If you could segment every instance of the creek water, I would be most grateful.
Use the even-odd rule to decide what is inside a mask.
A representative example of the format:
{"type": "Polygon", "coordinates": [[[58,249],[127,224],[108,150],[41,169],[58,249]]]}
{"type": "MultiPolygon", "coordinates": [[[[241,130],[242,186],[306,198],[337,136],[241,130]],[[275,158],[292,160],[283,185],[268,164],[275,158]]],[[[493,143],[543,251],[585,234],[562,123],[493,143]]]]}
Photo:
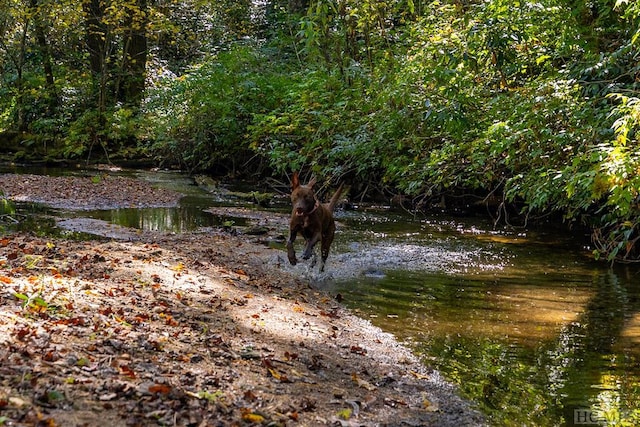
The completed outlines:
{"type": "MultiPolygon", "coordinates": [[[[549,227],[532,230],[494,230],[492,225],[475,218],[424,218],[409,221],[384,215],[385,220],[348,223],[348,234],[371,235],[368,243],[359,242],[361,256],[369,252],[383,261],[381,269],[372,264],[360,275],[330,282],[324,286],[342,295],[344,302],[362,315],[407,343],[431,365],[458,384],[465,395],[475,400],[496,425],[611,425],[634,418],[629,414],[640,407],[640,270],[629,267],[610,268],[594,262],[588,256],[588,238],[549,227]]],[[[356,241],[351,235],[346,242],[356,241]]]]}
{"type": "MultiPolygon", "coordinates": [[[[633,420],[632,412],[640,407],[640,268],[631,266],[611,268],[589,259],[589,239],[583,234],[549,226],[532,229],[495,229],[491,223],[477,218],[417,217],[383,207],[361,206],[351,211],[337,211],[338,231],[327,266],[327,273],[320,275],[304,263],[288,269],[309,276],[317,286],[341,297],[343,303],[411,346],[425,361],[461,387],[462,394],[475,401],[494,425],[602,425],[633,420]]],[[[196,186],[190,177],[174,173],[131,171],[127,173],[186,194],[178,208],[122,209],[84,212],[47,209],[34,204],[20,205],[18,209],[42,218],[29,228],[35,230],[50,216],[91,218],[137,229],[181,232],[228,224],[244,226],[246,218],[214,215],[203,211],[213,206],[247,206],[247,202],[218,192],[215,196],[196,186]]],[[[272,210],[285,213],[289,210],[287,197],[276,198],[272,210]]],[[[11,172],[38,172],[31,169],[11,172]]]]}

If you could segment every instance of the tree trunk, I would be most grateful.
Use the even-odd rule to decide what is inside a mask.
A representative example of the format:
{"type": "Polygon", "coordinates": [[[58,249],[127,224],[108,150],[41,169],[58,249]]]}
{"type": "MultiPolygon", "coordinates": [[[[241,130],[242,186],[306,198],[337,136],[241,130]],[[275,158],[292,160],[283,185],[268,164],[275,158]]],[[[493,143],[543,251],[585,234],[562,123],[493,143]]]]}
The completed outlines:
{"type": "Polygon", "coordinates": [[[100,112],[104,112],[106,105],[106,93],[108,77],[106,63],[108,40],[108,30],[106,26],[103,22],[104,14],[104,4],[99,0],[85,0],[83,3],[83,8],[85,15],[86,39],[86,44],[89,55],[90,68],[93,82],[95,105],[100,112]]]}
{"type": "Polygon", "coordinates": [[[22,132],[27,131],[27,125],[25,117],[24,87],[23,71],[25,63],[26,53],[26,47],[29,21],[27,19],[24,24],[23,32],[21,36],[20,47],[18,58],[15,60],[16,72],[17,76],[15,84],[16,88],[16,93],[17,129],[22,132]]]}
{"type": "Polygon", "coordinates": [[[34,26],[36,38],[42,57],[47,93],[47,103],[48,113],[53,114],[57,108],[58,104],[58,99],[55,87],[55,81],[53,72],[52,57],[51,50],[46,37],[45,30],[45,26],[41,18],[41,15],[39,9],[39,0],[30,0],[30,6],[35,13],[34,16],[34,26]]]}
{"type": "Polygon", "coordinates": [[[289,0],[288,3],[288,9],[290,13],[299,14],[306,14],[309,8],[310,4],[310,0],[289,0]]]}
{"type": "Polygon", "coordinates": [[[123,39],[122,77],[118,89],[118,100],[137,109],[139,108],[144,95],[146,75],[146,66],[148,49],[147,42],[146,29],[148,17],[148,11],[147,0],[136,0],[137,8],[131,10],[127,20],[126,26],[129,30],[123,39]]]}
{"type": "Polygon", "coordinates": [[[103,38],[106,37],[106,29],[102,23],[102,19],[104,15],[104,11],[100,4],[100,0],[86,0],[83,4],[83,8],[85,15],[86,39],[86,45],[88,50],[91,70],[92,74],[96,76],[102,73],[103,69],[103,64],[105,56],[103,38]]]}

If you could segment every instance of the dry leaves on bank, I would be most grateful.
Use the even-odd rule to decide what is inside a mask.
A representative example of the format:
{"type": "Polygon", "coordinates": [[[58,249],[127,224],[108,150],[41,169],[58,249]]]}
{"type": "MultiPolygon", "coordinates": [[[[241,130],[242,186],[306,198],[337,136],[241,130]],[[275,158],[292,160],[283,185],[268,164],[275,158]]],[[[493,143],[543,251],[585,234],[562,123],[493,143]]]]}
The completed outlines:
{"type": "Polygon", "coordinates": [[[330,299],[289,276],[267,269],[257,247],[220,234],[168,236],[147,242],[77,242],[41,239],[20,234],[0,238],[0,420],[25,425],[191,425],[195,426],[238,425],[394,425],[400,416],[419,425],[443,415],[442,407],[468,418],[467,408],[459,399],[446,406],[434,399],[423,381],[408,373],[412,363],[403,368],[394,349],[366,331],[361,324],[351,319],[330,299]],[[424,401],[435,402],[425,409],[424,401]]]}
{"type": "Polygon", "coordinates": [[[167,207],[176,206],[181,197],[179,193],[166,189],[153,186],[150,182],[133,178],[103,174],[82,177],[74,176],[51,176],[24,174],[0,174],[0,189],[4,196],[15,201],[43,203],[53,207],[80,210],[153,207],[167,207]]]}

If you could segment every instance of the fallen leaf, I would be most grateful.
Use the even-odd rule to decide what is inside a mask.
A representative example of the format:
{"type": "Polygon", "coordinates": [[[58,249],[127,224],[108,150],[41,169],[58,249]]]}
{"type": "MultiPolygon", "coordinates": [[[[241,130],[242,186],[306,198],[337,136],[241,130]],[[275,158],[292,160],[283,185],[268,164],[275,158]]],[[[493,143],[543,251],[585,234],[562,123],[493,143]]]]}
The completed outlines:
{"type": "Polygon", "coordinates": [[[219,390],[217,390],[217,391],[213,393],[206,391],[202,391],[197,394],[200,399],[204,399],[210,402],[214,403],[224,396],[223,392],[219,390]]]}
{"type": "MultiPolygon", "coordinates": [[[[76,361],[76,366],[81,367],[87,366],[90,364],[90,360],[84,357],[81,358],[76,361]]],[[[87,349],[92,352],[95,348],[95,346],[91,346],[87,349]]]]}
{"type": "Polygon", "coordinates": [[[265,421],[265,417],[259,414],[257,414],[250,410],[246,408],[242,408],[241,410],[242,414],[242,419],[245,421],[253,423],[260,424],[264,422],[265,421]]]}
{"type": "Polygon", "coordinates": [[[175,265],[170,267],[170,269],[174,271],[179,272],[183,271],[185,268],[184,264],[181,262],[179,262],[179,263],[175,265]]]}
{"type": "Polygon", "coordinates": [[[320,315],[334,319],[338,319],[339,317],[336,311],[333,311],[327,312],[323,310],[320,313],[320,315]]]}
{"type": "Polygon", "coordinates": [[[179,324],[179,322],[175,320],[172,316],[168,315],[166,315],[165,323],[169,326],[178,326],[179,324]]]}
{"type": "Polygon", "coordinates": [[[373,391],[377,389],[376,387],[365,380],[362,379],[357,376],[357,374],[353,373],[352,376],[352,380],[360,387],[370,391],[373,391]]]}
{"type": "Polygon", "coordinates": [[[435,403],[434,403],[429,400],[425,398],[423,400],[423,409],[427,411],[428,412],[436,412],[439,410],[439,406],[435,403]]]}
{"type": "Polygon", "coordinates": [[[54,351],[50,350],[51,351],[46,352],[42,357],[43,360],[49,362],[53,362],[58,359],[58,357],[56,353],[54,351]]]}
{"type": "Polygon", "coordinates": [[[408,404],[407,403],[401,400],[389,398],[384,398],[384,404],[391,407],[395,407],[399,405],[405,406],[408,404]]]}
{"type": "Polygon", "coordinates": [[[105,394],[98,397],[99,400],[102,401],[108,401],[116,399],[118,395],[116,394],[118,393],[108,393],[110,394],[105,394]]]}
{"type": "Polygon", "coordinates": [[[258,414],[255,414],[252,413],[248,414],[244,414],[242,418],[245,421],[258,424],[261,424],[265,419],[264,417],[258,414]]]}
{"type": "Polygon", "coordinates": [[[279,381],[283,383],[289,383],[291,382],[287,376],[286,374],[282,374],[280,373],[276,370],[272,368],[268,369],[272,377],[279,381]]]}
{"type": "Polygon", "coordinates": [[[32,335],[34,334],[34,330],[31,329],[27,327],[26,327],[18,329],[15,333],[15,334],[19,340],[24,340],[27,336],[32,335]]]}
{"type": "Polygon", "coordinates": [[[49,418],[43,418],[38,421],[37,425],[43,427],[56,427],[57,425],[53,419],[49,418]]]}
{"type": "Polygon", "coordinates": [[[27,402],[24,400],[18,397],[9,397],[8,400],[9,404],[10,404],[15,407],[20,408],[21,408],[27,405],[27,402]]]}
{"type": "Polygon", "coordinates": [[[345,420],[347,420],[351,418],[352,413],[351,409],[347,408],[345,408],[337,413],[338,418],[345,420]]]}
{"type": "Polygon", "coordinates": [[[165,384],[155,384],[149,387],[149,392],[153,394],[169,394],[171,390],[171,387],[165,384]]]}
{"type": "Polygon", "coordinates": [[[268,368],[268,370],[272,377],[276,379],[276,380],[280,380],[281,376],[279,372],[276,370],[272,368],[268,368]]]}
{"type": "Polygon", "coordinates": [[[251,402],[256,401],[257,399],[257,397],[255,393],[251,390],[246,390],[243,395],[245,400],[251,402]]]}
{"type": "Polygon", "coordinates": [[[353,413],[352,411],[353,416],[358,417],[360,412],[360,402],[358,402],[354,400],[347,400],[345,402],[351,405],[352,409],[353,413]]]}
{"type": "Polygon", "coordinates": [[[353,346],[352,345],[350,349],[351,353],[352,353],[360,355],[365,355],[367,354],[367,350],[359,346],[354,346],[356,345],[353,346]]]}
{"type": "Polygon", "coordinates": [[[285,351],[284,354],[286,360],[291,361],[289,360],[294,360],[298,358],[298,354],[294,353],[290,353],[287,351],[285,351]]]}
{"type": "Polygon", "coordinates": [[[137,378],[136,377],[136,375],[134,371],[126,365],[120,365],[120,373],[133,379],[137,378]]]}
{"type": "Polygon", "coordinates": [[[420,373],[414,371],[410,371],[410,372],[415,378],[420,379],[428,379],[430,378],[429,375],[420,374],[420,373]]]}

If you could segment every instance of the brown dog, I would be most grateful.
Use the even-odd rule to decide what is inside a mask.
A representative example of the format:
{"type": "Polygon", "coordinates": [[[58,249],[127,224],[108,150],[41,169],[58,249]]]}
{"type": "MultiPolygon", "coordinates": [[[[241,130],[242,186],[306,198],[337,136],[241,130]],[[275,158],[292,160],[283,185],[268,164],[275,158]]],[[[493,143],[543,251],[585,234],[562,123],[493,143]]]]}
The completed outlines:
{"type": "Polygon", "coordinates": [[[293,207],[290,222],[290,235],[287,243],[288,259],[292,265],[296,265],[297,261],[293,245],[299,231],[307,242],[302,258],[306,260],[311,257],[316,243],[321,242],[321,262],[320,271],[324,271],[324,266],[329,253],[330,246],[334,238],[335,224],[333,217],[333,211],[336,203],[342,191],[343,185],[342,183],[331,199],[329,203],[320,203],[316,197],[313,188],[316,182],[315,177],[306,185],[300,185],[298,173],[294,172],[292,180],[292,188],[291,199],[293,207]]]}

